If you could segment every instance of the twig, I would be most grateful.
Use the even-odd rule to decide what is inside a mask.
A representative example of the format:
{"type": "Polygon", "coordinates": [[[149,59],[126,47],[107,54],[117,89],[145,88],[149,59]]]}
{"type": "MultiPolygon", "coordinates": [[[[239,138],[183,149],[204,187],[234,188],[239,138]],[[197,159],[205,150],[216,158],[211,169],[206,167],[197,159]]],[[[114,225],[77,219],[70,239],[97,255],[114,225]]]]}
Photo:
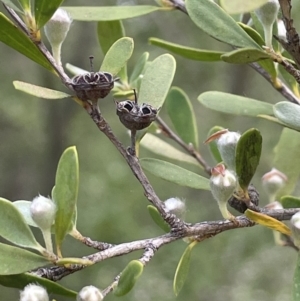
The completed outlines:
{"type": "Polygon", "coordinates": [[[184,231],[185,227],[184,222],[179,219],[174,215],[166,212],[164,209],[164,205],[163,203],[156,194],[152,186],[143,171],[139,162],[139,159],[134,155],[127,151],[121,142],[117,138],[112,131],[109,125],[103,117],[97,105],[91,105],[86,102],[85,108],[88,113],[95,123],[100,131],[106,135],[107,137],[113,144],[124,158],[135,176],[141,184],[145,191],[145,195],[150,202],[156,207],[163,218],[171,227],[175,231],[184,231]]]}
{"type": "Polygon", "coordinates": [[[251,64],[247,64],[251,67],[266,79],[277,91],[289,101],[296,104],[299,104],[300,102],[299,98],[279,79],[278,78],[276,79],[277,83],[277,85],[275,86],[271,77],[269,73],[265,70],[257,63],[249,63],[251,64]]]}
{"type": "Polygon", "coordinates": [[[286,30],[286,35],[287,41],[280,39],[280,42],[284,49],[288,52],[289,52],[295,61],[298,67],[300,67],[300,47],[299,36],[294,26],[293,25],[293,20],[291,17],[291,10],[292,6],[291,4],[291,0],[279,0],[282,12],[283,20],[286,30]]]}
{"type": "Polygon", "coordinates": [[[39,49],[40,51],[52,66],[57,74],[60,78],[65,86],[69,89],[73,91],[73,89],[71,85],[70,84],[70,79],[64,71],[56,62],[51,54],[42,42],[38,42],[32,39],[32,37],[25,24],[12,8],[8,7],[7,5],[3,3],[3,4],[5,8],[13,19],[17,24],[31,40],[39,49]]]}
{"type": "Polygon", "coordinates": [[[198,151],[197,152],[192,144],[188,145],[177,135],[172,131],[168,125],[164,122],[162,118],[158,116],[156,119],[156,121],[159,125],[161,129],[167,136],[175,141],[193,157],[195,158],[204,169],[207,174],[210,175],[211,173],[211,168],[202,157],[198,151]]]}
{"type": "MultiPolygon", "coordinates": [[[[234,222],[228,220],[210,221],[206,221],[192,225],[193,224],[188,224],[185,233],[170,233],[153,238],[147,239],[124,243],[110,247],[110,248],[85,257],[84,258],[97,263],[113,257],[124,255],[139,250],[147,250],[150,252],[144,252],[148,255],[142,257],[142,262],[146,264],[152,257],[152,252],[157,250],[162,246],[185,237],[191,237],[198,241],[201,241],[215,236],[225,231],[231,230],[239,228],[252,227],[256,225],[256,223],[243,216],[237,216],[234,222]],[[150,247],[153,251],[148,250],[150,247]]],[[[32,273],[53,281],[58,281],[66,276],[86,267],[83,266],[76,265],[71,268],[67,268],[59,266],[48,268],[41,268],[32,273]]],[[[287,209],[273,210],[261,209],[260,211],[267,215],[282,221],[283,220],[289,220],[295,213],[299,212],[300,208],[296,208],[292,209],[287,209]]]]}

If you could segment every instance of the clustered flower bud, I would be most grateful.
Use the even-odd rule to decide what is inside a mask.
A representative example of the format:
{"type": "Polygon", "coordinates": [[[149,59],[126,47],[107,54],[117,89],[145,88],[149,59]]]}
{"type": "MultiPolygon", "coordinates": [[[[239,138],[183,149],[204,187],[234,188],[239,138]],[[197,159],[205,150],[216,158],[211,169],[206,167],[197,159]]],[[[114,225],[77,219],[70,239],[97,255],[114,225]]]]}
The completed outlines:
{"type": "Polygon", "coordinates": [[[226,219],[233,220],[234,216],[228,211],[227,206],[227,202],[232,195],[235,190],[237,183],[236,177],[231,171],[227,170],[223,164],[220,164],[213,168],[212,169],[210,181],[210,186],[212,194],[218,203],[222,216],[226,219]]]}
{"type": "Polygon", "coordinates": [[[77,295],[76,301],[102,301],[104,297],[103,296],[103,295],[99,289],[93,286],[86,286],[81,289],[77,295]]]}
{"type": "Polygon", "coordinates": [[[45,230],[49,230],[53,224],[55,219],[56,210],[56,206],[54,202],[49,198],[40,195],[36,197],[35,197],[32,202],[30,208],[30,212],[31,216],[34,221],[39,227],[40,229],[45,230]]]}
{"type": "Polygon", "coordinates": [[[269,0],[268,2],[256,10],[255,11],[256,14],[264,29],[265,41],[267,47],[272,48],[272,39],[273,25],[277,17],[280,6],[278,0],[269,0]]]}
{"type": "Polygon", "coordinates": [[[287,176],[278,170],[274,168],[271,168],[273,169],[269,172],[263,175],[262,179],[262,183],[265,190],[268,195],[271,202],[274,201],[276,195],[280,189],[284,187],[287,181],[287,176]]]}
{"type": "Polygon", "coordinates": [[[183,218],[185,214],[186,210],[186,208],[185,201],[177,197],[167,199],[164,203],[166,212],[174,214],[179,218],[183,218]]]}
{"type": "Polygon", "coordinates": [[[20,294],[20,301],[49,301],[49,297],[47,293],[46,289],[38,285],[32,284],[28,284],[20,294]]]}

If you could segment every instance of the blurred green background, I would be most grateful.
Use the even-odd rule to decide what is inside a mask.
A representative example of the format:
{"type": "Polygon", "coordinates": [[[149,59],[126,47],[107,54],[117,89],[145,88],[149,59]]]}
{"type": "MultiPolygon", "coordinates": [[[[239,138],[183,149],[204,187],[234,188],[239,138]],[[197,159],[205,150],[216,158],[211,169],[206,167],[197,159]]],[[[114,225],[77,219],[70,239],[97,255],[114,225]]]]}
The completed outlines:
{"type": "MultiPolygon", "coordinates": [[[[0,112],[0,195],[10,200],[31,200],[38,194],[49,195],[53,186],[56,167],[61,154],[66,147],[76,145],[79,154],[80,170],[80,183],[78,207],[78,230],[95,240],[118,243],[153,237],[163,233],[153,222],[146,209],[148,203],[138,182],[118,152],[98,130],[83,109],[70,99],[58,100],[37,99],[14,89],[11,81],[18,80],[60,90],[65,89],[53,75],[5,45],[0,43],[0,89],[1,93],[0,112]]],[[[185,285],[177,300],[232,300],[262,300],[267,301],[290,300],[293,272],[296,261],[296,252],[292,249],[275,246],[272,232],[264,227],[257,226],[252,228],[229,231],[197,245],[193,251],[191,268],[185,285]]],[[[261,194],[260,205],[268,204],[260,183],[261,176],[272,168],[273,149],[279,138],[282,128],[263,120],[220,114],[202,107],[197,100],[197,96],[204,91],[215,90],[233,93],[273,103],[284,100],[263,78],[247,66],[231,65],[224,63],[206,63],[191,61],[175,55],[177,66],[174,85],[184,89],[193,103],[198,121],[200,141],[205,141],[208,130],[216,124],[234,131],[242,132],[251,127],[259,128],[263,137],[263,150],[261,162],[253,182],[261,194]]],[[[212,39],[196,27],[186,15],[178,11],[170,12],[159,12],[123,21],[127,36],[134,38],[135,48],[128,67],[130,73],[138,57],[145,51],[150,52],[150,60],[167,51],[148,45],[148,37],[156,37],[188,46],[216,50],[231,50],[231,48],[212,39]]],[[[171,287],[177,263],[187,244],[182,241],[178,241],[160,249],[147,267],[135,287],[123,300],[176,300],[171,287]]],[[[210,193],[177,186],[149,175],[149,178],[161,200],[176,196],[185,198],[188,210],[186,220],[192,222],[221,219],[221,215],[210,193]]],[[[63,47],[62,60],[89,70],[89,55],[95,55],[95,70],[103,58],[96,36],[96,22],[74,22],[63,47]]],[[[84,285],[95,285],[103,290],[131,259],[139,258],[141,251],[121,257],[111,259],[64,278],[60,283],[78,292],[84,285]]],[[[100,102],[101,111],[123,143],[129,146],[130,138],[116,116],[112,94],[100,102]]],[[[155,4],[152,0],[85,0],[66,0],[63,5],[122,5],[155,4]]],[[[95,253],[68,236],[63,248],[63,255],[70,257],[95,253]]],[[[0,300],[18,300],[19,291],[0,286],[0,300]]],[[[209,163],[214,164],[206,146],[201,144],[200,151],[209,163]]],[[[293,1],[295,17],[299,11],[300,6],[298,1],[293,1]]],[[[149,152],[141,148],[141,157],[154,156],[149,152]]],[[[170,124],[166,111],[162,108],[160,115],[170,124]]],[[[59,301],[69,300],[58,296],[51,296],[59,301]]],[[[118,299],[111,293],[106,300],[118,299]]]]}

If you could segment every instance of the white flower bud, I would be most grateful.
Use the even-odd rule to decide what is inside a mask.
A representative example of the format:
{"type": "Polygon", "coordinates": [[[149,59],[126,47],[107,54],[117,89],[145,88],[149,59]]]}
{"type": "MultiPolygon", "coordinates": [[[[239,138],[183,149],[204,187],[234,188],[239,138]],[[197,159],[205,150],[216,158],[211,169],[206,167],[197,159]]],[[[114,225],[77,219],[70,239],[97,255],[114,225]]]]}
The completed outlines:
{"type": "Polygon", "coordinates": [[[270,199],[270,201],[274,201],[277,192],[283,187],[284,187],[287,181],[288,180],[286,175],[274,168],[271,168],[273,169],[269,172],[263,175],[262,179],[262,183],[264,188],[270,199]]]}
{"type": "Polygon", "coordinates": [[[164,203],[166,212],[174,214],[178,217],[181,218],[183,218],[185,214],[186,210],[186,208],[185,201],[180,199],[176,197],[172,198],[170,198],[165,201],[164,203]]]}
{"type": "Polygon", "coordinates": [[[226,170],[224,164],[220,164],[213,168],[212,169],[210,181],[210,186],[213,197],[217,200],[220,210],[224,218],[232,220],[234,218],[231,213],[227,209],[227,202],[232,195],[235,190],[237,183],[236,177],[233,173],[228,170],[226,170]]]}
{"type": "Polygon", "coordinates": [[[70,26],[72,22],[72,20],[69,15],[66,11],[60,8],[59,7],[55,13],[54,13],[52,17],[46,24],[44,28],[46,36],[49,41],[52,48],[52,53],[55,60],[59,65],[60,67],[61,63],[61,48],[62,44],[65,39],[70,28],[70,26]]]}
{"type": "Polygon", "coordinates": [[[85,286],[87,287],[83,287],[77,295],[76,301],[102,301],[104,297],[99,289],[93,286],[85,286]]]}
{"type": "Polygon", "coordinates": [[[263,207],[266,209],[275,210],[284,209],[281,203],[277,201],[273,201],[275,202],[272,202],[268,204],[265,206],[263,207]]]}
{"type": "Polygon", "coordinates": [[[277,25],[277,34],[280,39],[286,42],[287,42],[286,31],[286,30],[283,20],[279,19],[278,18],[277,25]]]}
{"type": "Polygon", "coordinates": [[[210,136],[204,143],[208,143],[214,140],[217,140],[217,147],[219,151],[223,161],[226,165],[229,170],[231,170],[235,171],[235,158],[236,146],[241,136],[238,132],[233,132],[229,131],[226,129],[219,131],[210,136]]]}
{"type": "Polygon", "coordinates": [[[291,223],[291,228],[294,239],[294,243],[299,249],[300,247],[300,212],[297,212],[297,213],[293,215],[290,221],[291,223]]]}
{"type": "Polygon", "coordinates": [[[30,212],[31,216],[34,221],[39,227],[40,229],[45,230],[49,230],[53,224],[55,219],[56,210],[56,206],[54,202],[50,199],[40,195],[36,197],[35,197],[32,202],[30,208],[30,212]]]}
{"type": "Polygon", "coordinates": [[[42,287],[34,284],[28,284],[20,294],[20,301],[49,301],[49,297],[46,290],[42,287]]]}
{"type": "Polygon", "coordinates": [[[269,0],[268,2],[256,10],[255,11],[256,14],[264,29],[265,41],[267,47],[272,48],[272,31],[273,33],[272,27],[277,17],[280,6],[278,0],[269,0]]]}

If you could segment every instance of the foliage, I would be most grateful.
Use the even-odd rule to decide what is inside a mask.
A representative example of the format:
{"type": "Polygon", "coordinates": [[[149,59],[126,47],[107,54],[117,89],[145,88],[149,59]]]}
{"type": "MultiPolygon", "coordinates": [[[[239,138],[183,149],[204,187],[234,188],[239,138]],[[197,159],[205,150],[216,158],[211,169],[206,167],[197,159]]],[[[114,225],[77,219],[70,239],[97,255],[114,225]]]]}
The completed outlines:
{"type": "MultiPolygon", "coordinates": [[[[6,286],[20,288],[31,282],[37,282],[54,294],[75,298],[76,292],[55,284],[55,280],[110,258],[143,249],[142,257],[129,261],[126,266],[105,289],[101,290],[104,297],[113,291],[116,296],[123,296],[132,290],[145,267],[155,255],[159,248],[182,238],[189,243],[178,264],[174,278],[173,287],[176,297],[180,292],[188,276],[192,250],[195,245],[208,238],[227,230],[259,224],[277,231],[287,237],[286,244],[297,249],[291,236],[291,230],[282,221],[288,219],[299,210],[299,197],[291,195],[298,180],[300,167],[298,151],[300,122],[298,90],[300,58],[288,47],[294,41],[291,36],[289,43],[279,39],[283,47],[266,48],[261,32],[261,26],[253,13],[242,15],[264,5],[269,1],[258,0],[246,5],[239,1],[220,1],[220,6],[211,0],[179,0],[157,1],[159,5],[80,7],[62,7],[63,1],[31,0],[18,1],[19,8],[9,0],[3,1],[11,19],[0,13],[0,41],[51,72],[68,89],[68,93],[19,81],[14,81],[14,88],[39,98],[62,99],[71,98],[87,112],[97,127],[118,150],[143,189],[146,197],[151,204],[147,208],[152,220],[168,234],[156,237],[113,245],[105,242],[95,241],[82,235],[77,228],[77,200],[80,187],[78,155],[75,145],[66,149],[59,160],[51,196],[56,208],[55,217],[47,229],[39,226],[44,238],[45,248],[39,243],[29,226],[39,227],[32,213],[32,203],[23,199],[15,202],[0,198],[0,236],[16,246],[0,243],[0,283],[6,286]],[[149,43],[187,59],[210,63],[247,64],[266,78],[275,90],[287,99],[274,104],[238,95],[216,91],[207,91],[198,96],[199,103],[206,108],[222,113],[264,119],[283,128],[280,139],[275,149],[275,157],[272,164],[287,175],[289,179],[288,184],[278,192],[284,209],[260,208],[250,192],[251,182],[256,175],[262,152],[263,134],[256,128],[249,129],[242,134],[237,144],[232,146],[235,165],[234,175],[238,183],[232,196],[238,205],[229,204],[245,215],[226,220],[188,224],[172,210],[167,210],[146,176],[144,170],[157,177],[182,186],[203,190],[210,190],[211,169],[200,146],[198,134],[199,120],[188,92],[172,85],[176,70],[176,60],[171,54],[165,53],[151,60],[147,51],[142,54],[129,75],[127,65],[134,52],[134,38],[127,37],[122,20],[158,12],[162,14],[173,14],[176,9],[186,14],[195,25],[211,37],[230,46],[229,51],[206,50],[173,43],[154,37],[149,37],[149,43]],[[70,79],[55,56],[46,47],[41,29],[50,22],[56,22],[53,14],[60,7],[67,11],[74,21],[97,22],[97,36],[104,56],[99,72],[94,72],[91,57],[91,72],[68,63],[66,68],[75,76],[70,79]],[[130,131],[130,147],[125,147],[118,139],[98,106],[98,100],[106,97],[111,91],[115,100],[118,118],[130,131]],[[68,234],[89,247],[97,249],[96,253],[82,257],[64,257],[69,250],[61,250],[68,234]],[[176,164],[155,158],[140,158],[140,148],[144,148],[169,160],[176,160],[176,164]],[[159,114],[164,105],[173,127],[174,132],[159,114]],[[237,22],[230,14],[241,13],[241,20],[249,19],[247,24],[237,22]],[[50,233],[54,234],[56,249],[54,252],[50,233]],[[190,164],[188,169],[178,165],[184,163],[190,164]],[[24,249],[34,249],[39,255],[24,249]],[[51,264],[51,268],[40,268],[51,264]],[[189,168],[197,168],[195,172],[189,168]]],[[[207,140],[215,165],[225,161],[220,154],[220,140],[227,131],[213,121],[207,140]]],[[[299,262],[298,258],[293,286],[293,300],[299,300],[299,262]]],[[[281,5],[287,27],[292,21],[286,9],[290,1],[286,1],[281,5]]],[[[297,225],[293,225],[293,233],[297,232],[297,225]]]]}

